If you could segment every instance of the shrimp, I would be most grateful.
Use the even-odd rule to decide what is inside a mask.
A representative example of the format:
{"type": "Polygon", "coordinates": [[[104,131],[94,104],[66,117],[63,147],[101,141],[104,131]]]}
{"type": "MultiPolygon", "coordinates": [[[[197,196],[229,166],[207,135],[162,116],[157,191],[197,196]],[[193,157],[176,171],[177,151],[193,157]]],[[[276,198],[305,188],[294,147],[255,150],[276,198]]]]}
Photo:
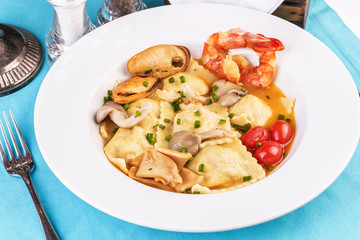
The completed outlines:
{"type": "Polygon", "coordinates": [[[220,32],[212,34],[204,45],[202,58],[205,68],[216,74],[220,77],[228,80],[237,84],[241,81],[255,87],[263,88],[267,87],[271,83],[274,71],[276,59],[275,52],[283,50],[284,46],[278,39],[265,37],[264,35],[258,34],[253,34],[248,32],[244,32],[239,29],[233,29],[227,32],[220,32]],[[233,56],[227,53],[230,49],[243,48],[246,47],[254,50],[259,56],[259,66],[254,67],[246,60],[234,61],[233,56]]]}

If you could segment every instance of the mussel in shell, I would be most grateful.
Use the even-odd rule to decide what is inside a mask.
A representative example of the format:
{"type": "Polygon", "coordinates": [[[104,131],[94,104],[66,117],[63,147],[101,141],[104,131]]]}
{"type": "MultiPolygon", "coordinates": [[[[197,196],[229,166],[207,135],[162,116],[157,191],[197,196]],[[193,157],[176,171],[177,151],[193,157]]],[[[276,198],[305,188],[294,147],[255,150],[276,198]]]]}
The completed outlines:
{"type": "Polygon", "coordinates": [[[127,67],[130,74],[134,76],[151,76],[159,78],[165,78],[175,74],[186,70],[189,64],[191,56],[190,52],[187,48],[183,46],[171,45],[158,45],[149,48],[133,56],[128,62],[127,67]]]}
{"type": "Polygon", "coordinates": [[[114,102],[121,104],[129,103],[135,101],[139,99],[148,97],[152,94],[161,86],[162,82],[161,78],[153,77],[144,77],[134,76],[118,85],[113,92],[112,97],[114,102]]]}

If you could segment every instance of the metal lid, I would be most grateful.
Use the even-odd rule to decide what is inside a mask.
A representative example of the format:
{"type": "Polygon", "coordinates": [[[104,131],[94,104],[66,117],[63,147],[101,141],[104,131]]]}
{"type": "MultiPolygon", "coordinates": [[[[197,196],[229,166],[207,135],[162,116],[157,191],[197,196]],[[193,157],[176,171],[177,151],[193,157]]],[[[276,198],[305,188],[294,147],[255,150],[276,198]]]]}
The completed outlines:
{"type": "Polygon", "coordinates": [[[0,96],[8,94],[15,91],[29,83],[37,73],[42,63],[43,55],[42,48],[37,38],[32,34],[26,30],[12,25],[0,24],[0,96]]]}

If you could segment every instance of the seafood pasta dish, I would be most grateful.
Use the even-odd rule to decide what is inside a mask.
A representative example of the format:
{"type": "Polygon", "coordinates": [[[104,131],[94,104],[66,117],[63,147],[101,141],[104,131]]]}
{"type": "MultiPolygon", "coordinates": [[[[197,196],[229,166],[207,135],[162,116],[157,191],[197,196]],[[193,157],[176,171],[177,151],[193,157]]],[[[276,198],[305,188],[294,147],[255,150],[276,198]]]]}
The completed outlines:
{"type": "Polygon", "coordinates": [[[294,98],[288,97],[275,85],[277,68],[282,68],[276,65],[276,53],[286,48],[280,40],[259,34],[250,33],[239,29],[232,29],[225,32],[218,32],[211,35],[204,44],[201,59],[194,59],[186,46],[170,45],[164,44],[150,47],[131,57],[127,63],[127,69],[131,76],[129,79],[114,79],[114,87],[104,94],[104,105],[96,112],[96,120],[99,124],[99,131],[104,143],[104,153],[111,163],[129,177],[139,182],[159,189],[181,193],[194,194],[217,193],[242,188],[263,179],[285,159],[290,150],[295,134],[294,98]],[[251,64],[247,58],[241,54],[230,54],[231,49],[247,48],[256,53],[258,57],[258,65],[251,64]]]}

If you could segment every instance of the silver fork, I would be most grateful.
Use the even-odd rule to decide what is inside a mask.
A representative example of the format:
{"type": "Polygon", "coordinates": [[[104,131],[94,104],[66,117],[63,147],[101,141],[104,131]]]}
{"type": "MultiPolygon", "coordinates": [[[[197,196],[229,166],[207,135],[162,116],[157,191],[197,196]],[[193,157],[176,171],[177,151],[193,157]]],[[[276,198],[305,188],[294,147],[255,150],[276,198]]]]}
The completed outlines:
{"type": "Polygon", "coordinates": [[[59,239],[55,231],[46,215],[38,198],[30,177],[30,172],[34,169],[35,165],[32,156],[22,135],[16,122],[11,110],[10,109],[10,114],[19,140],[25,154],[24,157],[22,153],[16,140],[6,115],[3,111],[4,118],[7,126],[8,132],[10,135],[16,155],[14,155],[6,134],[1,119],[0,122],[0,126],[2,134],[4,138],[10,161],[8,159],[4,149],[0,140],[0,154],[5,168],[8,173],[13,176],[20,176],[24,181],[28,189],[33,201],[39,216],[43,229],[45,236],[47,240],[52,240],[59,239]]]}

